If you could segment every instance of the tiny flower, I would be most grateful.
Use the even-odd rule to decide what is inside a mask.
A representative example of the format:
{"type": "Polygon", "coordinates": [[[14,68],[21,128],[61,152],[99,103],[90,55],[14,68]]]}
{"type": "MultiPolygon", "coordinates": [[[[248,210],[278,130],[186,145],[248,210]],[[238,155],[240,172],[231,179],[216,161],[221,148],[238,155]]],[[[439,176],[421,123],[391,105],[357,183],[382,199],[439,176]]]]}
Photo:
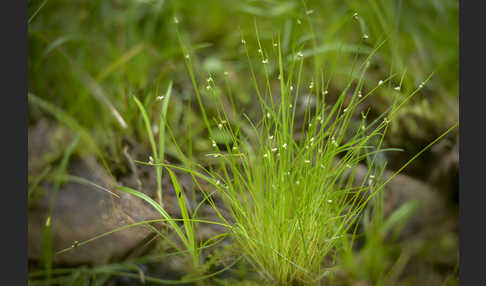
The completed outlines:
{"type": "Polygon", "coordinates": [[[309,160],[304,160],[305,163],[311,163],[311,161],[309,160]]]}
{"type": "Polygon", "coordinates": [[[315,11],[311,9],[306,11],[306,15],[310,15],[315,11]]]}
{"type": "Polygon", "coordinates": [[[174,23],[178,24],[179,22],[178,18],[176,17],[174,17],[173,21],[174,19],[174,23]]]}
{"type": "Polygon", "coordinates": [[[384,122],[385,124],[389,124],[390,122],[391,121],[387,118],[384,118],[384,122]]]}
{"type": "Polygon", "coordinates": [[[152,163],[154,162],[154,160],[152,156],[149,156],[149,162],[152,163]]]}
{"type": "Polygon", "coordinates": [[[238,150],[238,145],[237,147],[236,145],[232,147],[233,152],[234,151],[238,150]]]}
{"type": "Polygon", "coordinates": [[[297,19],[297,23],[300,25],[301,24],[301,20],[299,19],[297,19]]]}
{"type": "Polygon", "coordinates": [[[208,77],[207,82],[209,83],[213,81],[212,77],[210,77],[212,76],[208,77]]]}
{"type": "Polygon", "coordinates": [[[276,47],[279,45],[276,43],[274,43],[273,46],[276,47]]]}
{"type": "Polygon", "coordinates": [[[326,91],[325,89],[322,93],[323,95],[327,95],[328,93],[327,89],[326,91]]]}
{"type": "Polygon", "coordinates": [[[215,141],[213,140],[211,140],[212,143],[212,147],[216,147],[217,145],[215,141]]]}
{"type": "Polygon", "coordinates": [[[210,90],[211,88],[210,84],[209,86],[208,84],[206,87],[207,90],[210,90]]]}
{"type": "Polygon", "coordinates": [[[268,154],[266,153],[262,156],[265,158],[269,157],[268,156],[268,154]]]}
{"type": "Polygon", "coordinates": [[[383,80],[380,80],[378,83],[378,85],[382,85],[383,84],[383,80]]]}
{"type": "Polygon", "coordinates": [[[186,59],[189,59],[190,57],[189,53],[188,55],[187,53],[185,56],[186,59]]]}
{"type": "Polygon", "coordinates": [[[348,110],[348,108],[345,108],[343,111],[345,114],[348,110]]]}
{"type": "Polygon", "coordinates": [[[312,123],[308,123],[310,124],[307,126],[312,127],[312,123]]]}
{"type": "Polygon", "coordinates": [[[361,114],[363,119],[366,119],[367,117],[367,116],[362,110],[361,114]]]}
{"type": "Polygon", "coordinates": [[[258,49],[258,53],[262,54],[262,50],[260,49],[258,49]]]}
{"type": "Polygon", "coordinates": [[[164,98],[163,94],[162,96],[157,96],[156,100],[157,99],[159,101],[163,100],[164,98]]]}
{"type": "Polygon", "coordinates": [[[267,112],[266,117],[269,118],[270,118],[270,114],[271,113],[267,112]]]}
{"type": "Polygon", "coordinates": [[[393,89],[399,91],[400,91],[400,86],[397,86],[393,89]]]}
{"type": "Polygon", "coordinates": [[[303,56],[302,52],[299,51],[297,54],[297,57],[301,59],[303,58],[303,56]]]}
{"type": "Polygon", "coordinates": [[[328,203],[332,203],[333,201],[329,199],[330,200],[327,200],[328,203]]]}
{"type": "Polygon", "coordinates": [[[363,39],[367,39],[370,37],[366,34],[364,34],[363,37],[363,39]]]}
{"type": "Polygon", "coordinates": [[[358,13],[354,13],[353,16],[353,18],[358,19],[358,13]]]}
{"type": "Polygon", "coordinates": [[[218,126],[219,129],[222,129],[223,125],[222,123],[219,123],[218,126]]]}
{"type": "Polygon", "coordinates": [[[288,106],[291,108],[294,106],[291,104],[288,106]]]}
{"type": "Polygon", "coordinates": [[[271,140],[275,137],[272,135],[270,135],[269,138],[271,140]]]}
{"type": "Polygon", "coordinates": [[[314,85],[313,81],[311,81],[309,87],[309,89],[313,89],[314,85]]]}
{"type": "Polygon", "coordinates": [[[423,88],[424,84],[425,83],[420,83],[419,86],[419,88],[423,88]]]}
{"type": "Polygon", "coordinates": [[[279,74],[277,78],[279,80],[281,80],[281,74],[279,74]]]}
{"type": "Polygon", "coordinates": [[[324,164],[321,164],[320,167],[324,169],[326,168],[324,164]]]}
{"type": "Polygon", "coordinates": [[[290,87],[290,91],[293,91],[294,88],[292,84],[290,87]]]}
{"type": "Polygon", "coordinates": [[[310,142],[313,142],[314,141],[314,137],[311,137],[310,140],[310,142]]]}
{"type": "Polygon", "coordinates": [[[268,63],[268,59],[263,59],[262,62],[263,64],[267,64],[268,63]]]}
{"type": "Polygon", "coordinates": [[[371,173],[369,177],[371,178],[369,179],[374,179],[376,177],[372,174],[371,173]]]}
{"type": "Polygon", "coordinates": [[[242,38],[241,43],[245,45],[246,43],[245,39],[243,39],[242,38]]]}
{"type": "Polygon", "coordinates": [[[220,185],[221,184],[220,180],[217,180],[216,183],[216,185],[220,185]]]}
{"type": "Polygon", "coordinates": [[[351,168],[351,165],[350,164],[346,164],[346,168],[351,168]]]}
{"type": "Polygon", "coordinates": [[[271,152],[275,152],[279,149],[275,147],[275,148],[270,149],[273,151],[271,152]]]}
{"type": "Polygon", "coordinates": [[[286,149],[287,148],[287,144],[285,142],[282,146],[283,149],[286,149]]]}
{"type": "Polygon", "coordinates": [[[358,94],[358,97],[361,98],[362,96],[361,90],[358,94]]]}

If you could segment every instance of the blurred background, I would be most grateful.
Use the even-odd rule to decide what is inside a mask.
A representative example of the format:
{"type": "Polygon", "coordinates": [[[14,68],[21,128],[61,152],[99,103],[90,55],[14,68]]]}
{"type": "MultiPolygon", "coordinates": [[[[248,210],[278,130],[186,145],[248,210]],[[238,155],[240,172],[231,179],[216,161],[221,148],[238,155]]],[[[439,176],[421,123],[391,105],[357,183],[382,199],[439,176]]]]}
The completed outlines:
{"type": "MultiPolygon", "coordinates": [[[[154,100],[173,82],[173,90],[167,118],[173,136],[188,157],[206,166],[214,164],[207,155],[211,148],[184,59],[190,57],[196,80],[204,97],[207,77],[213,77],[219,94],[231,93],[240,116],[257,117],[259,108],[249,69],[251,64],[258,82],[265,83],[265,77],[256,39],[257,32],[264,51],[271,51],[275,42],[280,39],[284,59],[300,51],[307,60],[304,66],[304,88],[311,81],[314,72],[322,70],[333,72],[328,88],[330,102],[345,87],[356,56],[364,57],[381,44],[365,77],[365,89],[370,90],[381,80],[394,76],[387,84],[366,101],[361,110],[370,109],[369,121],[383,112],[397,99],[403,99],[432,74],[431,80],[399,112],[391,126],[385,142],[385,146],[400,148],[404,151],[384,153],[389,172],[396,171],[409,159],[458,121],[459,82],[458,77],[459,19],[457,0],[402,1],[370,0],[365,1],[215,0],[198,1],[128,0],[83,1],[79,0],[29,0],[28,48],[29,210],[29,267],[32,283],[43,283],[40,273],[47,262],[55,268],[68,267],[72,270],[59,274],[58,285],[95,285],[137,285],[141,279],[116,276],[117,267],[127,267],[129,259],[169,251],[164,242],[153,242],[149,233],[133,231],[86,246],[70,255],[52,257],[46,252],[44,226],[48,212],[52,211],[52,249],[56,251],[71,245],[76,237],[90,237],[118,226],[119,218],[123,221],[154,216],[142,203],[128,199],[113,204],[104,196],[80,189],[89,187],[69,183],[59,185],[48,179],[50,174],[61,172],[78,175],[108,187],[113,181],[141,187],[149,193],[156,186],[151,168],[133,167],[133,160],[146,160],[151,151],[141,116],[130,96],[136,95],[145,105],[149,118],[155,118],[159,109],[154,100]],[[88,270],[101,265],[112,267],[110,271],[96,275],[88,270]],[[250,52],[248,58],[241,42],[244,37],[250,52]],[[59,190],[55,204],[51,203],[55,189],[59,190]],[[187,46],[187,52],[181,48],[180,40],[187,46]]],[[[387,229],[364,229],[352,258],[342,260],[334,285],[458,285],[458,129],[413,161],[387,188],[385,211],[393,220],[387,229]]],[[[183,262],[171,257],[136,263],[136,272],[164,279],[177,279],[186,275],[183,262]]],[[[228,274],[211,277],[206,285],[251,284],[251,271],[240,265],[228,274]]],[[[172,141],[166,140],[166,160],[174,163],[181,160],[172,141]]],[[[222,246],[213,256],[215,270],[227,254],[222,246]]],[[[272,84],[278,87],[276,59],[269,66],[272,84]]],[[[204,103],[210,115],[216,113],[216,106],[207,99],[204,103]]],[[[201,229],[201,239],[218,231],[201,229]]],[[[172,207],[168,196],[167,210],[177,215],[176,206],[172,207]]],[[[224,135],[216,141],[224,144],[224,135]]]]}

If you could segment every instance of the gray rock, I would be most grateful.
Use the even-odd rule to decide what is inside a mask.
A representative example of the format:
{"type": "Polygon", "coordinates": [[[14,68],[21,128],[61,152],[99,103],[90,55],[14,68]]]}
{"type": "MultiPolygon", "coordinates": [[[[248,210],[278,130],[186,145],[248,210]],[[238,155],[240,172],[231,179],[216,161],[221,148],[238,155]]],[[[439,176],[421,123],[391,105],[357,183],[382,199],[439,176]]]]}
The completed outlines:
{"type": "MultiPolygon", "coordinates": [[[[54,252],[70,247],[76,241],[80,242],[122,226],[139,221],[161,217],[153,208],[141,200],[129,194],[120,192],[114,189],[115,183],[111,177],[92,158],[83,160],[75,159],[70,163],[69,174],[78,176],[111,190],[120,197],[117,197],[95,187],[73,182],[68,182],[62,185],[58,192],[51,217],[52,233],[52,243],[54,252]]],[[[139,226],[114,233],[82,246],[78,246],[67,252],[54,256],[54,262],[60,264],[101,264],[112,260],[121,258],[149,237],[152,233],[146,226],[139,226]]],[[[39,260],[42,256],[42,238],[50,200],[53,194],[53,183],[43,183],[42,188],[45,192],[44,196],[38,199],[28,213],[28,248],[29,258],[39,260]]]]}

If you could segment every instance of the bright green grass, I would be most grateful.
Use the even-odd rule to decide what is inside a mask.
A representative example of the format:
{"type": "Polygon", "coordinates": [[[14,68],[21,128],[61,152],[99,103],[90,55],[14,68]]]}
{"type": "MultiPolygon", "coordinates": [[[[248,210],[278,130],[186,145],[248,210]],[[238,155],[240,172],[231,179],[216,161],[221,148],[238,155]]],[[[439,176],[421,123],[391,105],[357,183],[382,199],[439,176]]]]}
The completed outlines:
{"type": "MultiPolygon", "coordinates": [[[[458,94],[457,65],[457,1],[399,1],[393,4],[387,1],[92,1],[52,1],[29,1],[29,117],[38,118],[45,112],[80,134],[79,151],[96,153],[108,171],[123,165],[123,137],[133,139],[152,151],[153,164],[157,171],[157,196],[154,200],[135,190],[120,188],[144,199],[157,209],[180,241],[171,243],[179,254],[187,254],[196,270],[202,266],[200,251],[206,247],[194,240],[198,223],[216,223],[197,220],[197,209],[190,211],[172,169],[176,168],[208,181],[221,193],[230,211],[230,217],[219,216],[242,252],[268,283],[314,283],[330,273],[326,267],[339,262],[338,254],[342,253],[352,260],[353,236],[348,231],[367,204],[356,195],[374,190],[378,194],[383,185],[379,180],[380,169],[376,169],[374,157],[381,149],[390,122],[398,122],[400,116],[406,117],[410,100],[427,77],[426,87],[434,91],[432,112],[444,126],[451,109],[448,104],[458,94]],[[169,175],[179,197],[178,203],[183,214],[182,227],[166,213],[161,203],[164,191],[161,186],[162,175],[169,175]],[[362,100],[373,97],[382,99],[372,108],[383,116],[371,121],[367,118],[356,121],[351,116],[362,100]],[[351,184],[353,170],[358,162],[367,164],[374,179],[355,188],[351,184]],[[295,109],[303,92],[316,98],[316,109],[307,109],[303,121],[295,121],[295,109]],[[184,167],[160,163],[167,154],[181,161],[184,167]],[[161,95],[158,86],[171,86],[162,102],[155,99],[161,95]],[[159,127],[158,142],[153,133],[153,124],[159,127]],[[373,61],[371,67],[366,66],[366,57],[373,61]],[[172,126],[167,137],[165,126],[172,126]],[[434,69],[435,77],[427,78],[434,69]]],[[[49,278],[56,270],[51,267],[49,239],[46,239],[45,273],[49,278]]],[[[93,275],[90,271],[79,268],[70,272],[70,281],[93,275]]],[[[119,271],[115,268],[103,270],[106,275],[137,275],[119,271]]],[[[379,233],[384,224],[376,223],[378,230],[369,228],[370,241],[374,230],[379,233]]],[[[378,265],[371,256],[363,252],[370,265],[378,265]]],[[[217,212],[210,194],[205,194],[207,200],[217,212]]],[[[379,269],[374,277],[383,277],[379,269]]]]}

